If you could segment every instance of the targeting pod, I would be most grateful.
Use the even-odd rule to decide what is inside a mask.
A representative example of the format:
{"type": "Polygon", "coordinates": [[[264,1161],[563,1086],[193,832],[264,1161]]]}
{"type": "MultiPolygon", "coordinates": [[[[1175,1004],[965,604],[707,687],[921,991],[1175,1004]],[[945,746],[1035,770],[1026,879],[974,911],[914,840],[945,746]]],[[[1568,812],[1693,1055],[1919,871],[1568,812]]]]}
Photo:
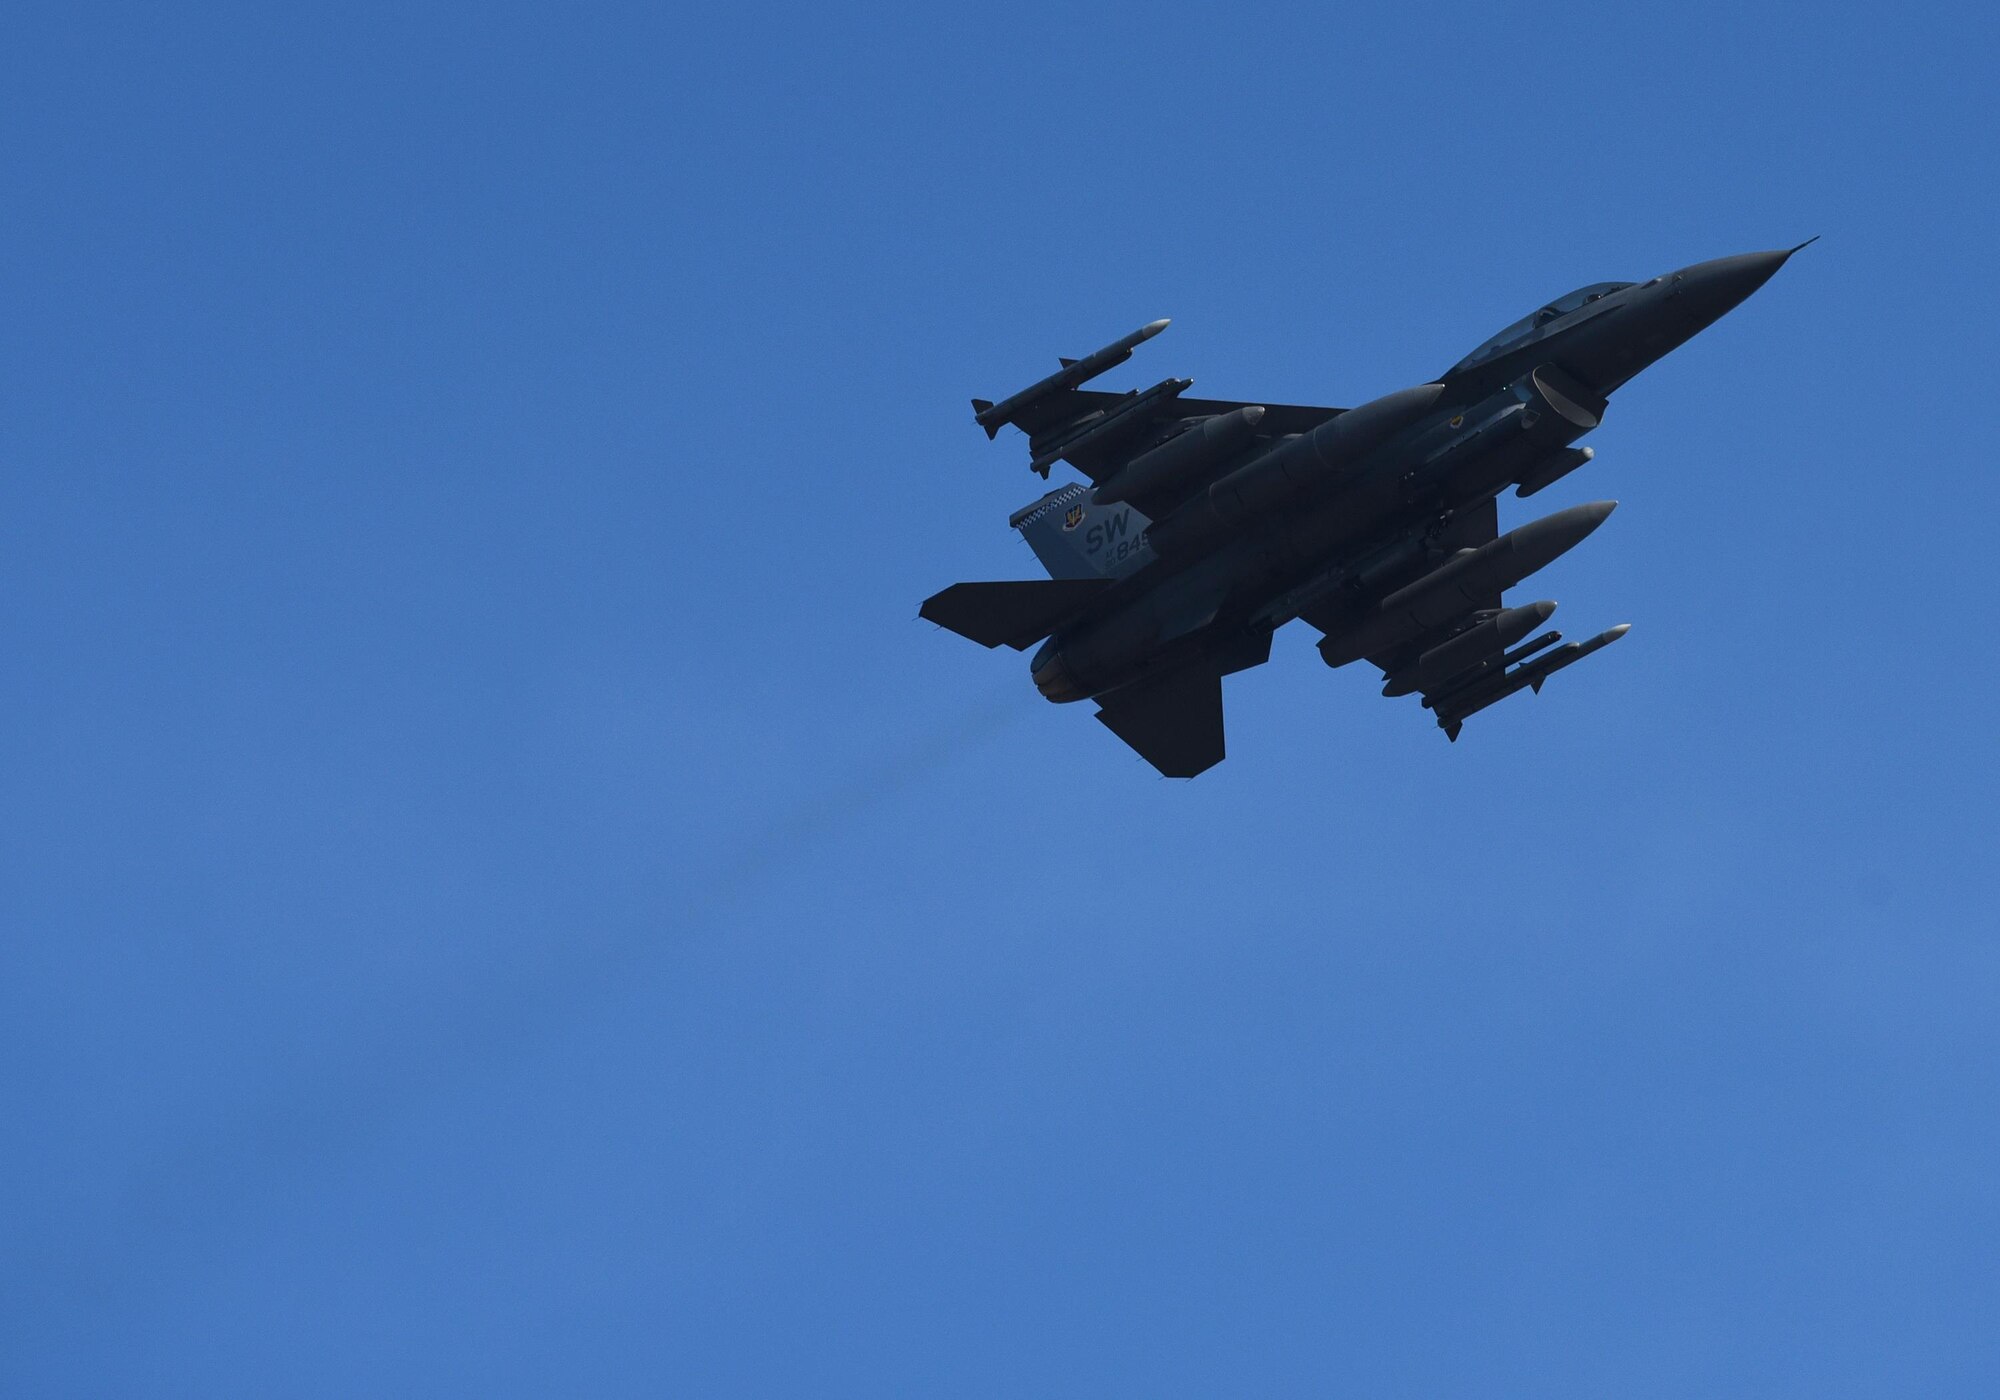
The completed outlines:
{"type": "Polygon", "coordinates": [[[1518,485],[1515,495],[1521,498],[1530,497],[1595,459],[1593,449],[1586,447],[1568,449],[1556,453],[1529,468],[1518,485]]]}

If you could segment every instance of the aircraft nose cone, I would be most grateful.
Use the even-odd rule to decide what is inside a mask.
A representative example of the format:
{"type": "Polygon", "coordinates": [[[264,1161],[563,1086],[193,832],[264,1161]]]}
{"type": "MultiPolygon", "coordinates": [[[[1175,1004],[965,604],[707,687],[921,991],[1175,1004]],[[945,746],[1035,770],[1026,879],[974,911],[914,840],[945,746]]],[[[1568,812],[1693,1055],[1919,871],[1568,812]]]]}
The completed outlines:
{"type": "Polygon", "coordinates": [[[1704,324],[1714,321],[1734,308],[1765,284],[1798,248],[1734,255],[1694,265],[1676,275],[1679,295],[1684,298],[1688,312],[1704,324]]]}
{"type": "Polygon", "coordinates": [[[1702,266],[1708,278],[1717,288],[1733,294],[1737,302],[1753,293],[1781,268],[1791,255],[1790,250],[1772,250],[1738,255],[1715,260],[1702,266]]]}

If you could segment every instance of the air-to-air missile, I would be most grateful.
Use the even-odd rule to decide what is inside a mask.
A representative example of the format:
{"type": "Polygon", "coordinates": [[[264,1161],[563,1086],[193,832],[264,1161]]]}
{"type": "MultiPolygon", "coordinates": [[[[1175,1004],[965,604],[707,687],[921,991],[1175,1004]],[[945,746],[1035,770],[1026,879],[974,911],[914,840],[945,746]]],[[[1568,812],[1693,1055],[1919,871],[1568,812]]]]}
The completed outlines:
{"type": "Polygon", "coordinates": [[[996,404],[980,399],[972,399],[976,423],[985,429],[989,439],[995,437],[1001,427],[1025,410],[1066,390],[1074,388],[1128,360],[1136,346],[1159,334],[1171,323],[1168,319],[1159,319],[1081,359],[1065,362],[1057,372],[996,404]]]}
{"type": "Polygon", "coordinates": [[[1148,389],[1122,398],[1106,409],[1090,415],[1060,437],[1037,450],[1030,463],[1031,469],[1045,477],[1054,463],[1066,456],[1085,451],[1119,436],[1145,415],[1155,412],[1161,401],[1176,398],[1192,385],[1192,379],[1168,379],[1148,389]]]}
{"type": "Polygon", "coordinates": [[[1504,654],[1495,664],[1495,669],[1502,670],[1562,640],[1562,635],[1559,631],[1551,630],[1504,654]]]}
{"type": "Polygon", "coordinates": [[[1502,610],[1420,654],[1408,668],[1389,677],[1381,693],[1386,697],[1403,696],[1419,689],[1428,691],[1441,688],[1454,678],[1490,660],[1519,642],[1556,610],[1557,604],[1547,600],[1502,610]]]}
{"type": "Polygon", "coordinates": [[[1569,643],[1542,657],[1503,674],[1498,673],[1463,688],[1426,699],[1425,703],[1437,716],[1439,725],[1454,742],[1464,719],[1528,687],[1539,693],[1543,683],[1553,674],[1608,646],[1630,631],[1630,624],[1619,624],[1582,643],[1569,643]]]}
{"type": "Polygon", "coordinates": [[[1593,282],[1546,303],[1491,335],[1435,379],[1352,408],[1189,397],[1187,378],[1121,394],[1079,390],[1168,325],[1157,320],[1001,401],[973,400],[976,422],[991,437],[1009,423],[1027,435],[1030,468],[1044,475],[1061,459],[1089,479],[1056,488],[1011,518],[1051,577],[954,584],[923,602],[919,615],[983,645],[1033,649],[1029,679],[1052,702],[1095,700],[1103,723],[1167,776],[1192,777],[1223,758],[1222,678],[1268,660],[1275,632],[1296,618],[1314,628],[1329,666],[1367,659],[1382,670],[1384,695],[1417,693],[1452,739],[1466,717],[1544,680],[1623,636],[1624,626],[1567,645],[1555,630],[1528,637],[1553,612],[1553,602],[1507,606],[1503,593],[1581,542],[1613,511],[1613,501],[1576,505],[1502,534],[1497,497],[1535,497],[1594,460],[1577,441],[1601,425],[1614,393],[1754,294],[1799,248],[1715,258],[1637,282],[1593,282]]]}

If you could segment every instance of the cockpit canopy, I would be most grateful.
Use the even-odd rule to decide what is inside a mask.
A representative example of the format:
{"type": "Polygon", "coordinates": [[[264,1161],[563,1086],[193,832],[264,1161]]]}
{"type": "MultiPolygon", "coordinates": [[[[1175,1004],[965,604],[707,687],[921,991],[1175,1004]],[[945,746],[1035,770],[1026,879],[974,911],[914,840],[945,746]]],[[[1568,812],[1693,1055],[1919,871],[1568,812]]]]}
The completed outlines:
{"type": "Polygon", "coordinates": [[[1545,336],[1557,322],[1608,294],[1636,285],[1630,282],[1604,282],[1583,287],[1556,300],[1503,329],[1451,368],[1450,374],[1461,373],[1503,353],[1545,336]]]}

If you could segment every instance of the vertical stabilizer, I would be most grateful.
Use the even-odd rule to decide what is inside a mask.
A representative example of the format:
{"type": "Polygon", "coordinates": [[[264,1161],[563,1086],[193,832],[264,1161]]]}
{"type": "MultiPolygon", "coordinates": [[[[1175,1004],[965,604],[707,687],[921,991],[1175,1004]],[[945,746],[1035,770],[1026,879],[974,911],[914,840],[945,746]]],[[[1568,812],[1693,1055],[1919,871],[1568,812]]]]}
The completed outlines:
{"type": "Polygon", "coordinates": [[[1093,488],[1082,483],[1071,483],[1051,492],[1010,517],[1052,578],[1117,578],[1136,571],[1154,557],[1146,536],[1151,521],[1128,503],[1101,505],[1093,500],[1093,488]]]}

